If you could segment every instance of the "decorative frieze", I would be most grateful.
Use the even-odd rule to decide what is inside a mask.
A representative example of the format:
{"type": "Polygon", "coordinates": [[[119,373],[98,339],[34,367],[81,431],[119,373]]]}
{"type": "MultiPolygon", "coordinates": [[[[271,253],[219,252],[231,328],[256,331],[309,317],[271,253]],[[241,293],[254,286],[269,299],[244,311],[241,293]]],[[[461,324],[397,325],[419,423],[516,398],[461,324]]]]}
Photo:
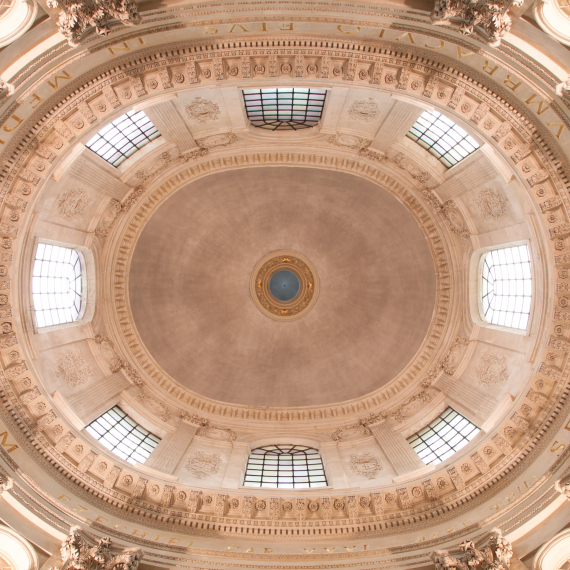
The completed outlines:
{"type": "Polygon", "coordinates": [[[457,471],[455,467],[452,467],[446,470],[451,480],[455,487],[458,491],[465,489],[465,483],[464,481],[457,471]]]}

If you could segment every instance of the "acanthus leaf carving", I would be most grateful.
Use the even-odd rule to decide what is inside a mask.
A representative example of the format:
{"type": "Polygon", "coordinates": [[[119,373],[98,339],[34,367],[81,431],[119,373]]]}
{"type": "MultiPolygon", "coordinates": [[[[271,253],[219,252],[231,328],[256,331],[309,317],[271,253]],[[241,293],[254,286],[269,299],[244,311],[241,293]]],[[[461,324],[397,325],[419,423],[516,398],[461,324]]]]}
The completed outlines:
{"type": "Polygon", "coordinates": [[[69,534],[63,542],[60,552],[63,563],[60,570],[106,570],[120,567],[124,570],[136,570],[143,557],[143,552],[137,548],[124,549],[122,553],[115,555],[112,554],[110,549],[112,542],[110,538],[106,537],[101,538],[94,547],[90,547],[85,538],[82,529],[76,525],[70,528],[69,534]]]}
{"type": "Polygon", "coordinates": [[[77,46],[85,32],[90,28],[95,28],[97,35],[107,35],[110,31],[109,22],[114,19],[120,20],[124,25],[135,26],[141,23],[142,19],[138,11],[137,3],[133,0],[91,0],[79,2],[72,0],[48,0],[48,7],[60,9],[57,25],[60,32],[67,40],[70,46],[77,46]]]}

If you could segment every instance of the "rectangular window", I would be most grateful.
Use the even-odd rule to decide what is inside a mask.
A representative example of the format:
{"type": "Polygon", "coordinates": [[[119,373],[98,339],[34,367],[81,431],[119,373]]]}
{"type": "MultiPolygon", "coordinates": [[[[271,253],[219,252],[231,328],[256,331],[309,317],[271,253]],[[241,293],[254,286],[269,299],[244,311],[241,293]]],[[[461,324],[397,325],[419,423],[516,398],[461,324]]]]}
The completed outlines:
{"type": "Polygon", "coordinates": [[[321,118],[327,90],[294,88],[275,88],[273,89],[252,89],[243,91],[244,100],[248,118],[254,126],[270,130],[295,130],[314,127],[321,118]]]}
{"type": "Polygon", "coordinates": [[[479,433],[480,429],[452,408],[448,407],[442,414],[425,427],[407,439],[410,444],[425,464],[437,464],[445,460],[467,444],[479,433]]]}
{"type": "Polygon", "coordinates": [[[119,166],[122,162],[151,141],[161,135],[144,112],[130,111],[103,128],[85,145],[91,150],[115,167],[119,166]]]}
{"type": "Polygon", "coordinates": [[[161,439],[138,424],[131,418],[118,406],[114,406],[86,427],[87,431],[109,450],[131,464],[144,463],[161,439]]]}
{"type": "Polygon", "coordinates": [[[444,115],[434,111],[425,111],[406,135],[413,140],[437,158],[449,169],[479,148],[479,144],[465,131],[444,115]]]}

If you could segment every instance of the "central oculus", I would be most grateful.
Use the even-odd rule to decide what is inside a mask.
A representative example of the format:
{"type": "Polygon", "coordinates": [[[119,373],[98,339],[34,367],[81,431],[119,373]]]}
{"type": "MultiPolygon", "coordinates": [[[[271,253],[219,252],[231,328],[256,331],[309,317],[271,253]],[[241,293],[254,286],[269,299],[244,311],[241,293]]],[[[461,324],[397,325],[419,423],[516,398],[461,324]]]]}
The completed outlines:
{"type": "Polygon", "coordinates": [[[298,295],[300,287],[300,283],[299,279],[295,273],[289,270],[284,269],[278,271],[272,275],[269,284],[269,290],[272,296],[279,301],[286,302],[293,300],[298,295]]]}
{"type": "Polygon", "coordinates": [[[297,319],[307,312],[315,303],[318,295],[319,281],[316,269],[307,258],[297,252],[282,250],[268,254],[256,264],[251,276],[250,287],[253,300],[262,313],[275,320],[287,321],[297,319]]]}

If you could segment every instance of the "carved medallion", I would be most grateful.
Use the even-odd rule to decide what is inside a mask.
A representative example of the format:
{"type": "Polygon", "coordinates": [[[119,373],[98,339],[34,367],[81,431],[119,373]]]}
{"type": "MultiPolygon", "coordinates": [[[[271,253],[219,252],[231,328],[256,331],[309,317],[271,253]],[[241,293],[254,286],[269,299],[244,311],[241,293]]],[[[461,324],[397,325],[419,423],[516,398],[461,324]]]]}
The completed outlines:
{"type": "Polygon", "coordinates": [[[498,191],[494,191],[491,189],[487,189],[479,191],[479,197],[475,201],[480,210],[483,219],[489,219],[500,220],[504,218],[506,214],[508,199],[500,194],[498,191]]]}
{"type": "Polygon", "coordinates": [[[56,372],[56,376],[61,377],[70,385],[74,387],[85,382],[92,377],[94,373],[86,361],[82,351],[76,350],[69,350],[59,357],[57,363],[58,367],[56,372]]]}
{"type": "Polygon", "coordinates": [[[92,202],[92,198],[88,197],[87,192],[80,189],[71,189],[61,194],[57,199],[57,203],[58,213],[60,217],[70,220],[80,219],[83,217],[90,202],[92,202]]]}
{"type": "Polygon", "coordinates": [[[283,250],[271,253],[258,262],[253,271],[250,285],[250,289],[254,303],[265,315],[273,319],[286,321],[296,319],[307,313],[314,305],[318,296],[319,282],[318,275],[315,268],[309,260],[300,254],[283,250]],[[283,281],[284,288],[293,283],[296,288],[296,294],[291,297],[276,297],[274,289],[275,281],[282,276],[289,277],[288,281],[283,281]]]}
{"type": "Polygon", "coordinates": [[[200,139],[196,139],[197,145],[201,148],[211,148],[223,146],[227,146],[239,140],[239,138],[232,132],[228,133],[213,135],[200,139]]]}
{"type": "Polygon", "coordinates": [[[498,353],[486,352],[481,357],[475,370],[475,374],[479,382],[485,385],[490,385],[499,383],[507,380],[509,375],[507,365],[507,360],[505,356],[500,356],[498,353]]]}
{"type": "Polygon", "coordinates": [[[196,97],[192,103],[186,107],[186,111],[192,123],[198,124],[202,124],[209,121],[213,121],[218,119],[220,115],[219,105],[211,101],[205,100],[200,97],[196,97]]]}
{"type": "Polygon", "coordinates": [[[351,106],[348,113],[351,118],[358,121],[370,123],[377,119],[380,114],[380,109],[378,104],[373,99],[369,98],[368,100],[355,101],[351,106]]]}
{"type": "Polygon", "coordinates": [[[186,465],[186,469],[199,479],[215,474],[218,472],[221,462],[221,458],[219,454],[215,453],[209,454],[202,451],[195,451],[190,457],[186,465]]]}
{"type": "Polygon", "coordinates": [[[350,467],[353,472],[368,479],[372,479],[376,478],[380,470],[382,470],[382,466],[378,458],[370,453],[364,453],[358,455],[354,454],[350,456],[350,467]]]}

